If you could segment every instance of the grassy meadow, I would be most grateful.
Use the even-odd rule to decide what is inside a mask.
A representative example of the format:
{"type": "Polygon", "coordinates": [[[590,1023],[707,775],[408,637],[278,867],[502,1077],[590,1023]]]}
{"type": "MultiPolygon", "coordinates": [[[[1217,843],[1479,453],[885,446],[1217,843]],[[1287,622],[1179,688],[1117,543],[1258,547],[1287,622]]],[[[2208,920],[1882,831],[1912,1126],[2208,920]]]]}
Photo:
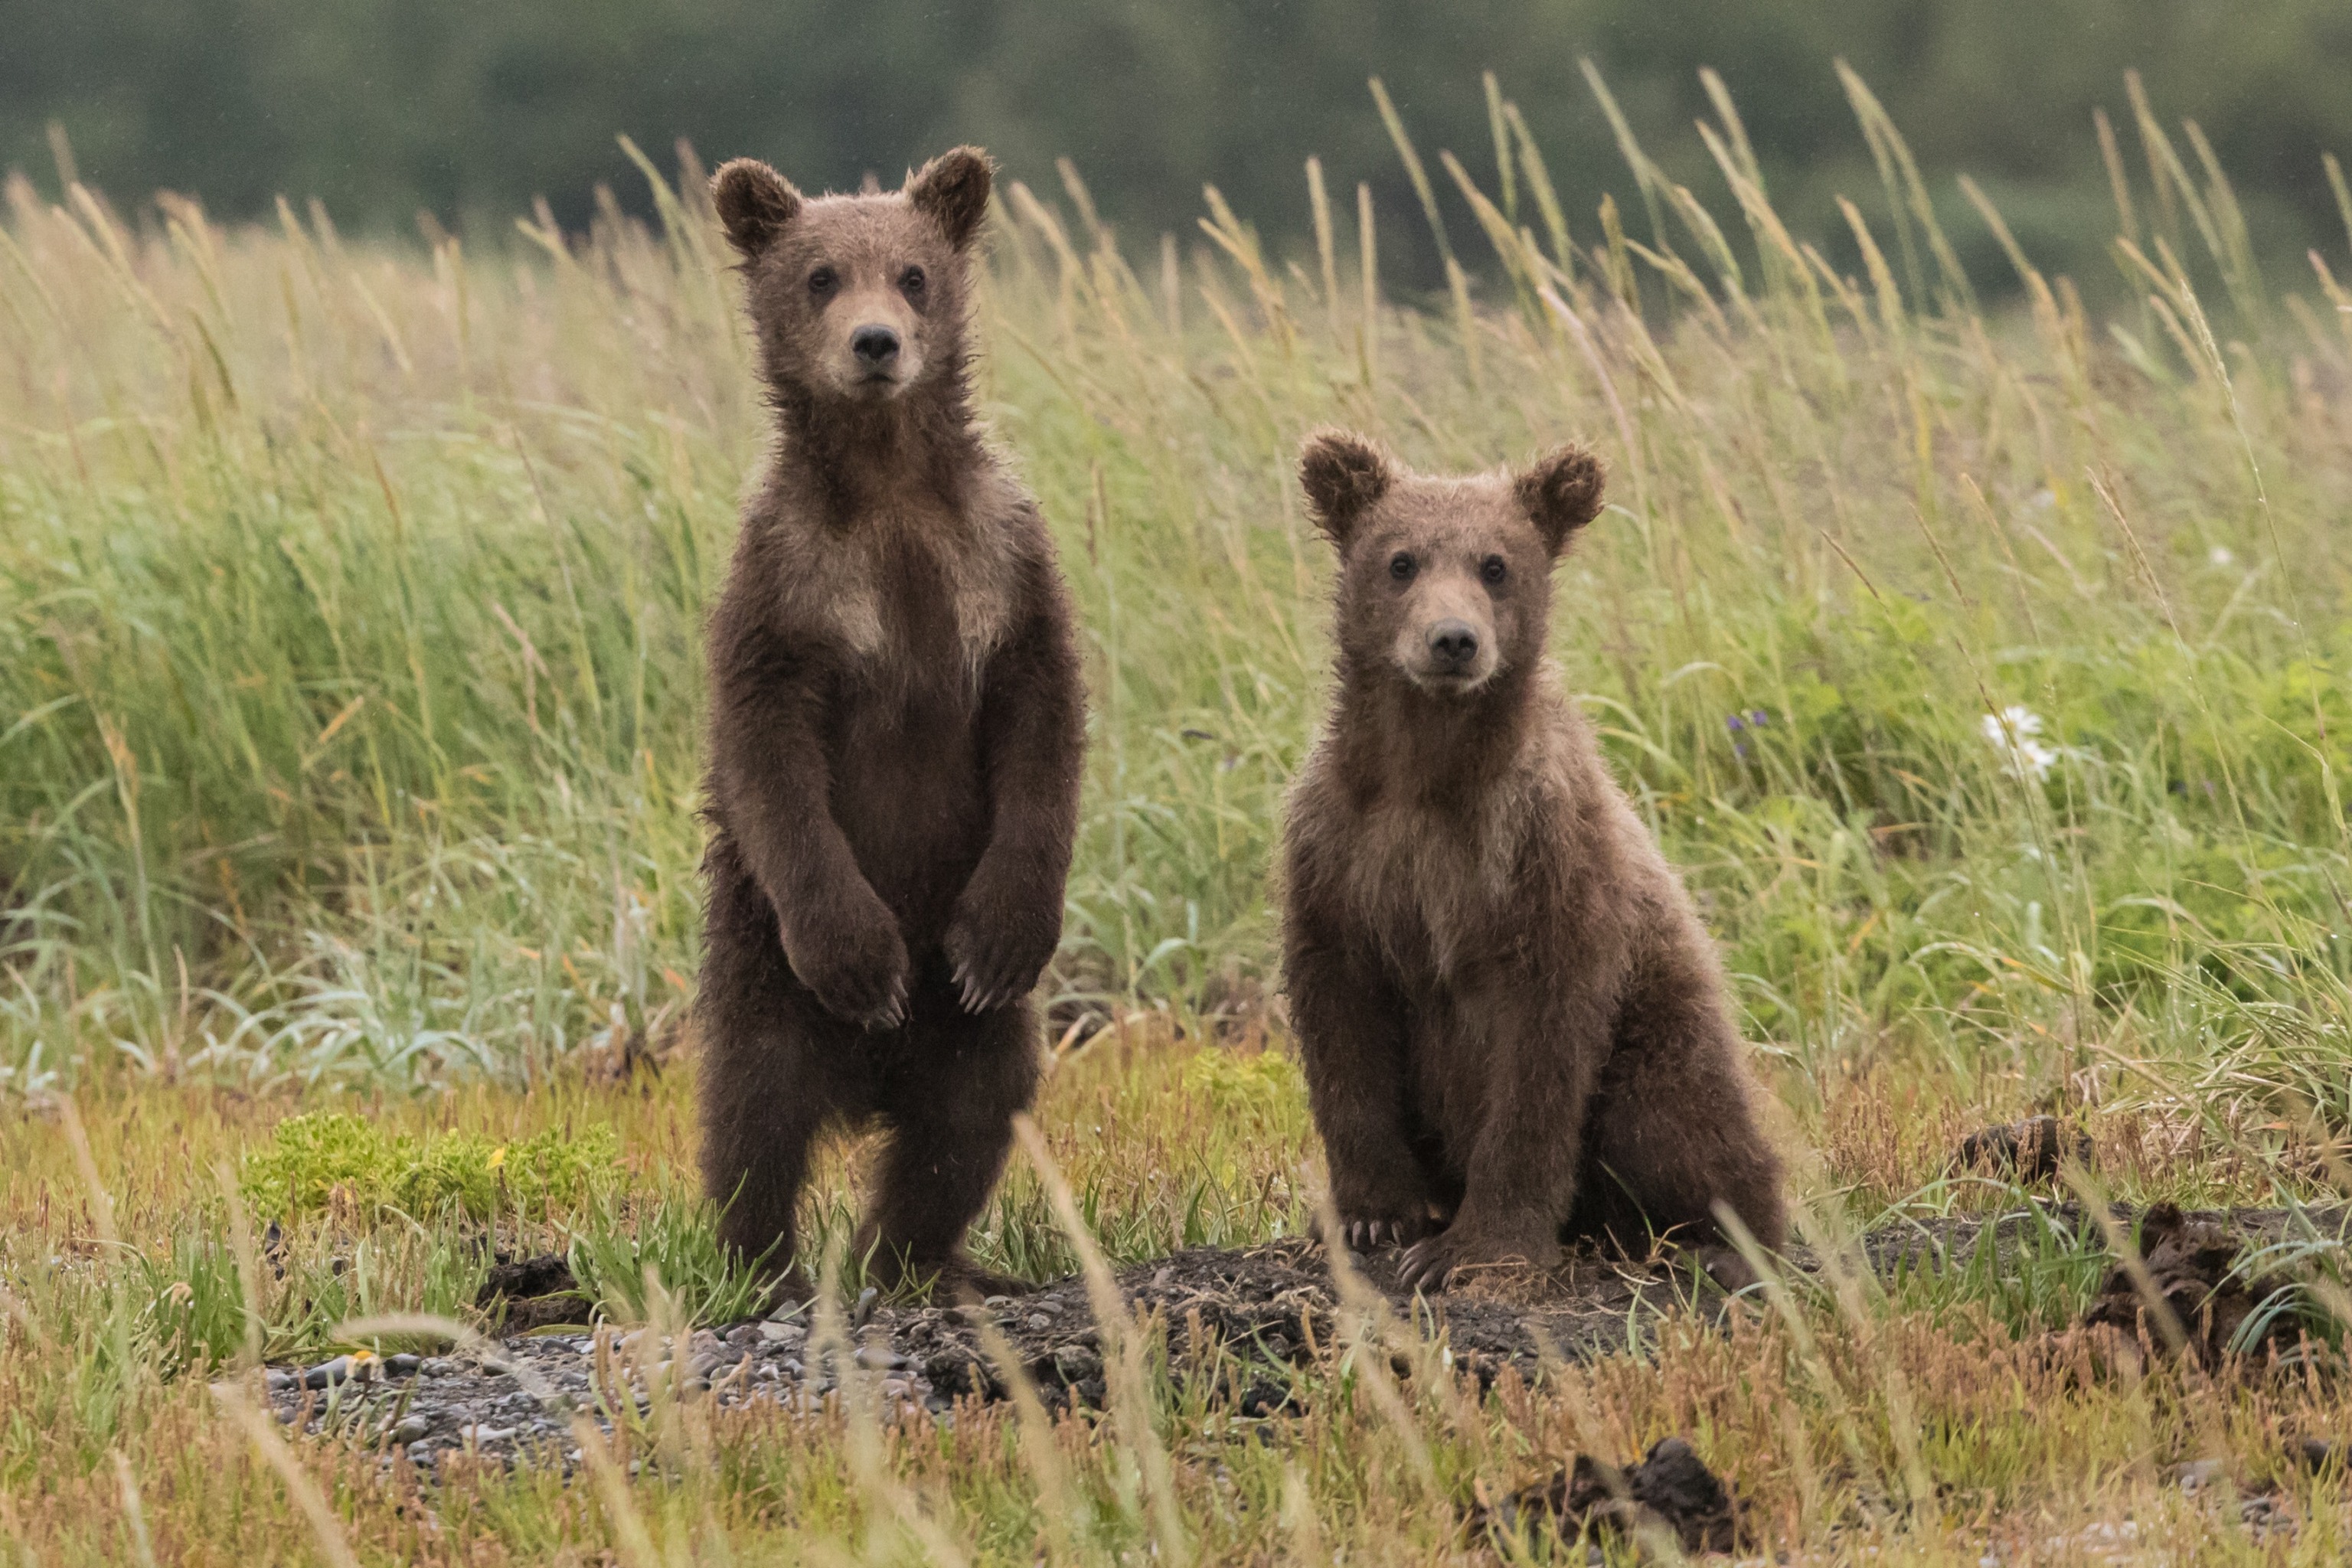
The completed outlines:
{"type": "MultiPolygon", "coordinates": [[[[346,241],[316,209],[229,231],[171,195],[137,213],[12,178],[0,247],[0,1544],[11,1563],[1435,1562],[1555,1549],[1463,1540],[1455,1502],[1680,1431],[1755,1500],[1775,1549],[1824,1562],[2342,1561],[2348,1530],[2341,1470],[2289,1474],[2286,1438],[2347,1433],[2332,1229],[2311,1231],[2313,1360],[2293,1373],[2095,1378],[2046,1345],[2103,1272],[2085,1254],[1788,1294],[1719,1334],[1669,1325],[1658,1347],[1476,1395],[1432,1373],[1397,1388],[1353,1359],[1309,1371],[1308,1414],[1262,1427],[1181,1386],[1106,1427],[969,1408],[949,1427],[687,1410],[581,1484],[458,1465],[430,1484],[361,1448],[250,1437],[232,1402],[253,1361],[326,1352],[354,1317],[469,1310],[481,1247],[567,1247],[616,1322],[739,1309],[690,1180],[701,621],[766,433],[725,260],[689,153],[676,173],[640,159],[661,216],[559,234],[543,208],[503,247],[346,241]],[[2263,1543],[2165,1476],[2210,1456],[2242,1487],[2280,1481],[2302,1530],[2263,1543]],[[282,1272],[252,1268],[255,1234],[275,1220],[282,1272]]],[[[1087,1228],[1115,1262],[1301,1232],[1312,1220],[1317,1153],[1276,995],[1268,869],[1282,793],[1321,701],[1328,563],[1291,479],[1297,437],[1325,421],[1373,430],[1422,468],[1481,468],[1575,437],[1606,458],[1612,504],[1557,575],[1559,666],[1725,946],[1816,1241],[1904,1215],[2009,1207],[2019,1192],[1950,1165],[1963,1132],[2032,1111],[2083,1127],[2105,1193],[2217,1205],[2333,1201],[2352,1123],[2352,845],[2344,804],[2352,712],[2352,251],[2260,257],[2195,126],[2105,125],[2125,305],[2097,314],[2011,244],[2015,287],[1979,295],[1888,114],[1850,79],[1856,128],[1884,172],[1828,256],[1783,227],[1727,97],[1708,129],[1722,189],[1671,186],[1623,132],[1637,202],[1564,214],[1515,110],[1496,100],[1494,148],[1421,149],[1390,119],[1427,208],[1475,215],[1438,232],[1452,286],[1426,301],[1385,294],[1368,205],[1304,172],[1314,247],[1279,253],[1212,190],[1201,232],[1154,242],[1102,229],[1082,186],[1003,192],[981,318],[980,402],[1055,525],[1086,631],[1093,710],[1082,837],[1050,994],[1055,1059],[1039,1120],[1087,1228]]],[[[1017,1164],[975,1238],[988,1262],[1045,1279],[1079,1260],[1037,1170],[1017,1164]]],[[[853,1215],[851,1145],[812,1198],[833,1252],[853,1215]]]]}

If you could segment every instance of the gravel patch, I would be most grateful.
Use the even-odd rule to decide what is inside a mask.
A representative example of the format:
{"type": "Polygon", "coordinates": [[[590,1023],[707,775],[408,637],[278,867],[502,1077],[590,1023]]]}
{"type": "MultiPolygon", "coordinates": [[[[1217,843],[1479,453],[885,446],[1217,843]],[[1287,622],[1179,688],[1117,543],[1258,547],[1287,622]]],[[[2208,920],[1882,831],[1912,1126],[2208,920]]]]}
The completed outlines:
{"type": "MultiPolygon", "coordinates": [[[[679,1348],[607,1325],[590,1334],[558,1330],[487,1342],[475,1356],[342,1356],[319,1364],[269,1369],[269,1397],[281,1421],[311,1432],[338,1432],[430,1468],[453,1451],[572,1459],[572,1422],[582,1415],[608,1430],[614,1412],[649,1407],[649,1383],[707,1393],[721,1408],[765,1405],[788,1412],[819,1412],[845,1368],[812,1348],[812,1313],[788,1306],[775,1318],[694,1331],[679,1348]]],[[[1472,1278],[1441,1297],[1409,1297],[1396,1288],[1396,1249],[1353,1258],[1363,1279],[1386,1299],[1397,1321],[1444,1341],[1454,1366],[1488,1383],[1507,1365],[1532,1378],[1546,1359],[1640,1351],[1665,1315],[1716,1316],[1727,1293],[1704,1269],[1570,1254],[1557,1269],[1472,1278]]],[[[1266,1418],[1297,1409],[1294,1372],[1342,1334],[1341,1303],[1319,1244],[1296,1238],[1240,1250],[1192,1249],[1122,1271],[1121,1297],[1164,1322],[1173,1374],[1190,1376],[1210,1353],[1228,1355],[1217,1394],[1240,1416],[1266,1418]]],[[[983,1348],[982,1323],[992,1321],[1047,1406],[1099,1405],[1107,1395],[1102,1348],[1083,1281],[1072,1279],[971,1308],[894,1304],[866,1291],[848,1312],[854,1364],[887,1421],[920,1412],[950,1420],[958,1399],[1005,1397],[1005,1371],[983,1348]]],[[[1924,1219],[1881,1226],[1860,1238],[1863,1256],[1880,1273],[1933,1257],[1959,1263],[1990,1230],[1998,1255],[2040,1226],[2042,1219],[2023,1211],[1996,1217],[1924,1219]]],[[[2285,1235],[2293,1221],[2284,1209],[2188,1215],[2255,1242],[2285,1235]]],[[[2074,1205],[2048,1205],[2042,1215],[2070,1227],[2080,1221],[2074,1205]]],[[[2311,1211],[2305,1218],[2331,1233],[2345,1215],[2311,1211]]],[[[1796,1248],[1790,1261],[1803,1269],[1814,1261],[1796,1248]]]]}

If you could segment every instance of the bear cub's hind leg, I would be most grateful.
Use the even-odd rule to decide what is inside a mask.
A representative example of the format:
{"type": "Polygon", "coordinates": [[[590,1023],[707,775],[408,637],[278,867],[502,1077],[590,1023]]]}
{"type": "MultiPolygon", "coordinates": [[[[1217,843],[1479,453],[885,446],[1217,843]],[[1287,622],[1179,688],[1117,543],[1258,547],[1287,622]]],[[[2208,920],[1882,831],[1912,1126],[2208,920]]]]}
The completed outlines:
{"type": "Polygon", "coordinates": [[[703,1131],[701,1161],[705,1189],[719,1207],[719,1237],[729,1252],[781,1280],[789,1275],[794,1258],[797,1206],[814,1141],[844,1099],[832,1080],[848,1027],[825,1017],[786,967],[777,963],[771,906],[741,868],[730,841],[722,837],[713,844],[705,867],[710,884],[705,949],[697,1004],[699,1043],[698,1086],[703,1131]]]}
{"type": "Polygon", "coordinates": [[[910,1025],[909,1062],[883,1089],[882,1112],[891,1131],[877,1164],[873,1199],[853,1246],[891,1289],[927,1284],[943,1300],[1020,1293],[1029,1287],[980,1268],[964,1249],[964,1237],[995,1187],[1013,1142],[1013,1117],[1031,1108],[1038,1078],[1034,1011],[1025,999],[975,1016],[951,1012],[910,1025]]]}
{"type": "MultiPolygon", "coordinates": [[[[1685,967],[1671,964],[1625,1007],[1620,1041],[1596,1094],[1572,1230],[1608,1238],[1637,1255],[1653,1237],[1673,1241],[1708,1254],[1730,1244],[1714,1211],[1718,1203],[1728,1208],[1765,1251],[1778,1251],[1788,1234],[1781,1163],[1754,1114],[1755,1088],[1743,1063],[1744,1048],[1722,1004],[1710,964],[1696,960],[1685,967]]],[[[1693,953],[1706,938],[1694,929],[1682,941],[1693,953]]]]}

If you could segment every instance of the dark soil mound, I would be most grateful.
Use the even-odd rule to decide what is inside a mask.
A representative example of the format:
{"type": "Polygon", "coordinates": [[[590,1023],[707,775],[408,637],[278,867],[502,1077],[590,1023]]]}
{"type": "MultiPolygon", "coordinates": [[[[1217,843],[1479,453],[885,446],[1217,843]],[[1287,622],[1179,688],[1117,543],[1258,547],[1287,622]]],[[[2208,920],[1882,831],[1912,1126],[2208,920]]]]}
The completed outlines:
{"type": "Polygon", "coordinates": [[[2263,1237],[2225,1215],[2184,1214],[2176,1205],[2152,1207],[2140,1222],[2140,1261],[2117,1263],[2083,1319],[2085,1326],[2116,1329],[2150,1352],[2184,1352],[2208,1368],[2233,1354],[2261,1356],[2294,1348],[2303,1330],[2301,1314],[2275,1307],[2289,1299],[2293,1279],[2259,1268],[2256,1255],[2263,1237]]]}
{"type": "MultiPolygon", "coordinates": [[[[420,1464],[461,1446],[497,1453],[565,1442],[572,1414],[641,1394],[648,1375],[708,1387],[721,1405],[766,1400],[790,1409],[816,1409],[845,1369],[812,1346],[813,1313],[789,1306],[772,1319],[697,1331],[678,1345],[614,1331],[527,1333],[516,1324],[586,1322],[589,1310],[558,1257],[504,1263],[484,1292],[485,1310],[504,1311],[509,1336],[493,1357],[351,1358],[348,1372],[313,1380],[317,1368],[272,1371],[273,1397],[284,1419],[404,1448],[420,1464]]],[[[1532,1378],[1546,1359],[1638,1352],[1669,1314],[1712,1320],[1727,1298],[1715,1278],[1686,1256],[1639,1262],[1578,1252],[1554,1268],[1475,1275],[1441,1297],[1411,1297],[1398,1289],[1393,1248],[1353,1260],[1363,1282],[1385,1299],[1396,1325],[1418,1337],[1443,1334],[1454,1366],[1488,1383],[1507,1365],[1532,1378]]],[[[1117,1279],[1123,1299],[1164,1324],[1172,1375],[1191,1378],[1213,1350],[1225,1353],[1216,1396],[1240,1415],[1262,1418],[1297,1410],[1300,1393],[1294,1373],[1346,1331],[1344,1303],[1319,1244],[1295,1238],[1239,1250],[1192,1249],[1127,1269],[1117,1279]]],[[[1050,1406],[1098,1405],[1107,1396],[1103,1347],[1084,1282],[1073,1278],[972,1308],[860,1301],[851,1319],[856,1366],[873,1373],[886,1417],[920,1406],[943,1415],[959,1397],[1003,1398],[1010,1373],[985,1347],[982,1323],[993,1323],[1015,1364],[1050,1406]]],[[[2159,1208],[2147,1215],[2147,1269],[2201,1358],[2228,1347],[2278,1281],[2231,1271],[2242,1247],[2271,1243],[2306,1225],[2331,1234],[2346,1221],[2342,1212],[2259,1210],[2191,1214],[2159,1208]]],[[[2074,1232],[2084,1221],[2074,1205],[1994,1216],[1924,1218],[1886,1225],[1860,1238],[1870,1268],[1958,1267],[1985,1246],[1997,1262],[2048,1226],[2074,1232]]],[[[2137,1337],[2147,1314],[2128,1271],[2119,1268],[2085,1320],[2137,1337]]],[[[2292,1343],[2298,1320],[2282,1311],[2259,1323],[2261,1346],[2292,1343]]],[[[1575,1477],[1565,1476],[1552,1515],[1567,1520],[1575,1477]]],[[[1626,1493],[1668,1520],[1678,1517],[1657,1500],[1626,1493]]],[[[1803,1249],[1791,1249],[1791,1267],[1813,1267],[1803,1249]]],[[[2151,1326],[2144,1342],[2160,1352],[2163,1333],[2151,1326]]]]}
{"type": "Polygon", "coordinates": [[[550,1327],[567,1324],[587,1325],[593,1314],[593,1303],[580,1290],[565,1255],[550,1253],[510,1261],[503,1258],[490,1269],[476,1299],[476,1306],[508,1335],[528,1334],[550,1327]]]}
{"type": "Polygon", "coordinates": [[[1549,1532],[1569,1540],[1584,1531],[1641,1540],[1654,1535],[1671,1536],[1685,1552],[1729,1552],[1748,1542],[1738,1496],[1699,1459],[1685,1437],[1661,1439],[1640,1464],[1622,1468],[1582,1455],[1547,1481],[1518,1489],[1497,1502],[1480,1501],[1467,1512],[1472,1530],[1507,1538],[1549,1532]]]}

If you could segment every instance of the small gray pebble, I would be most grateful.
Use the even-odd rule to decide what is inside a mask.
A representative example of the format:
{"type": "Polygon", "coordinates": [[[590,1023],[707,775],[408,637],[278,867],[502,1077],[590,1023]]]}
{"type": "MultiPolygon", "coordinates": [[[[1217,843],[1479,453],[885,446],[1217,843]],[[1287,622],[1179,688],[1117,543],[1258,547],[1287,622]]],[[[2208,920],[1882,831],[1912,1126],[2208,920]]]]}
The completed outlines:
{"type": "Polygon", "coordinates": [[[297,1384],[297,1373],[282,1368],[273,1367],[267,1369],[265,1375],[266,1385],[271,1391],[276,1392],[292,1388],[297,1384]]]}
{"type": "Polygon", "coordinates": [[[889,1371],[908,1365],[908,1358],[878,1344],[860,1347],[856,1357],[856,1363],[862,1370],[876,1371],[889,1371]]]}
{"type": "Polygon", "coordinates": [[[860,1292],[851,1314],[851,1327],[856,1328],[863,1327],[870,1321],[879,1300],[878,1288],[869,1287],[860,1292]]]}
{"type": "Polygon", "coordinates": [[[1054,1320],[1042,1313],[1032,1313],[1025,1321],[1025,1327],[1032,1331],[1045,1331],[1054,1327],[1054,1320]]]}
{"type": "Polygon", "coordinates": [[[1011,1297],[1003,1295],[992,1295],[985,1298],[983,1304],[986,1308],[992,1310],[1003,1308],[1010,1303],[1011,1297]]]}
{"type": "Polygon", "coordinates": [[[450,1357],[425,1357],[418,1366],[418,1375],[429,1377],[443,1377],[454,1374],[459,1369],[457,1362],[450,1357]]]}
{"type": "Polygon", "coordinates": [[[388,1440],[402,1446],[411,1445],[430,1435],[432,1424],[425,1416],[412,1413],[392,1428],[388,1440]]]}
{"type": "Polygon", "coordinates": [[[410,1376],[417,1373],[422,1358],[416,1354],[404,1352],[385,1358],[383,1364],[386,1374],[394,1376],[410,1376]]]}

